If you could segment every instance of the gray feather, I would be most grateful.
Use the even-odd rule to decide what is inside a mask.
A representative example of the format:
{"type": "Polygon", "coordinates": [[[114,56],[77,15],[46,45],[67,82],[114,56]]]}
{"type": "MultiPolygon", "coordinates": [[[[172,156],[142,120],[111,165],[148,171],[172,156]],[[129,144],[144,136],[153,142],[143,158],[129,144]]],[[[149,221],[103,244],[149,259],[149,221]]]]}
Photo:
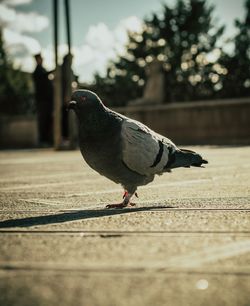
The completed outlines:
{"type": "Polygon", "coordinates": [[[202,164],[207,164],[208,162],[201,157],[202,156],[193,151],[184,149],[179,149],[173,153],[171,157],[171,162],[168,164],[168,168],[173,169],[173,168],[184,167],[188,167],[192,166],[197,167],[202,167],[202,164]]]}
{"type": "Polygon", "coordinates": [[[137,121],[126,118],[124,118],[122,125],[121,135],[122,143],[122,156],[125,163],[129,168],[143,175],[149,175],[160,174],[165,171],[164,167],[167,163],[169,158],[170,149],[168,148],[171,147],[173,151],[176,149],[175,145],[168,139],[156,133],[141,123],[137,121]],[[161,154],[159,155],[159,150],[161,154]]]}

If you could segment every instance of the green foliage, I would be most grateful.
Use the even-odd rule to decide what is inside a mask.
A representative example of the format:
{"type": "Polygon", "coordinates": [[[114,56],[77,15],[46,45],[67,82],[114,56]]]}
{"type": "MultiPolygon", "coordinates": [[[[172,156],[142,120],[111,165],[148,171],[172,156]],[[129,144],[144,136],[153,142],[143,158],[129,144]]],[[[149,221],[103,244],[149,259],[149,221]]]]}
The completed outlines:
{"type": "Polygon", "coordinates": [[[166,83],[166,102],[211,98],[215,92],[220,90],[222,77],[226,70],[221,64],[214,65],[214,61],[222,54],[222,50],[216,47],[216,43],[218,39],[223,33],[225,27],[216,27],[213,22],[212,17],[214,7],[208,6],[206,0],[178,0],[174,8],[164,5],[162,15],[153,14],[152,18],[145,21],[142,33],[129,33],[129,41],[126,54],[119,57],[117,61],[110,63],[106,77],[96,76],[96,88],[100,91],[106,90],[113,93],[109,100],[112,105],[124,105],[130,100],[142,95],[143,87],[146,81],[145,66],[155,58],[162,62],[164,70],[166,83]]]}
{"type": "Polygon", "coordinates": [[[246,14],[244,21],[236,20],[235,25],[238,30],[237,35],[230,41],[235,45],[232,54],[226,54],[216,43],[223,33],[224,27],[217,27],[213,21],[214,6],[209,6],[205,0],[178,0],[173,8],[164,4],[162,14],[153,14],[151,18],[144,21],[143,33],[130,33],[126,53],[110,64],[105,77],[95,76],[95,89],[105,96],[110,105],[121,106],[143,94],[143,87],[146,81],[145,67],[155,58],[162,62],[165,76],[165,102],[175,101],[196,100],[209,98],[250,96],[250,0],[245,0],[246,14]]]}
{"type": "Polygon", "coordinates": [[[223,88],[222,97],[237,97],[250,96],[250,0],[245,1],[246,15],[244,21],[236,20],[235,25],[238,31],[236,35],[233,40],[234,46],[234,50],[232,55],[224,55],[220,60],[223,65],[227,68],[228,72],[225,76],[223,80],[223,88]]]}
{"type": "Polygon", "coordinates": [[[19,70],[14,69],[11,61],[8,57],[4,47],[1,28],[0,30],[0,110],[1,114],[23,114],[27,113],[30,109],[30,105],[31,103],[30,99],[30,95],[28,83],[28,78],[26,74],[19,70]]]}

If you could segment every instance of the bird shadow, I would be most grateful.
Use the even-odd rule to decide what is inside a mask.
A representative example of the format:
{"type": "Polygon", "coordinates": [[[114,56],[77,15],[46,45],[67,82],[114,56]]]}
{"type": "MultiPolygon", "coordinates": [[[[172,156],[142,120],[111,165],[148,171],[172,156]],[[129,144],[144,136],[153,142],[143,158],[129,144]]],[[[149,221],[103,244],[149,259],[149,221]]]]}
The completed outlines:
{"type": "Polygon", "coordinates": [[[134,208],[112,209],[88,210],[82,210],[59,213],[60,214],[53,214],[29,217],[0,221],[0,228],[24,227],[30,227],[39,225],[43,225],[63,223],[71,221],[90,219],[103,217],[108,216],[112,216],[130,213],[156,210],[170,208],[174,208],[170,206],[147,206],[145,207],[134,208]]]}

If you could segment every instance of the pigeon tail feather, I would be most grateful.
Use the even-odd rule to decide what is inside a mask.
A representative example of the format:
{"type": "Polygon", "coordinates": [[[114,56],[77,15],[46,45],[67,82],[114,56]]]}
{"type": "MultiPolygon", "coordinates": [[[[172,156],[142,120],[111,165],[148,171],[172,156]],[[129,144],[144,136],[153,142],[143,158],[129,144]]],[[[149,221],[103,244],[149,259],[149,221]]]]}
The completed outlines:
{"type": "Polygon", "coordinates": [[[191,166],[196,167],[202,167],[203,164],[208,164],[208,161],[203,159],[202,156],[193,151],[184,149],[182,149],[175,151],[173,154],[172,162],[169,166],[170,169],[174,168],[183,167],[187,167],[187,168],[191,166]]]}

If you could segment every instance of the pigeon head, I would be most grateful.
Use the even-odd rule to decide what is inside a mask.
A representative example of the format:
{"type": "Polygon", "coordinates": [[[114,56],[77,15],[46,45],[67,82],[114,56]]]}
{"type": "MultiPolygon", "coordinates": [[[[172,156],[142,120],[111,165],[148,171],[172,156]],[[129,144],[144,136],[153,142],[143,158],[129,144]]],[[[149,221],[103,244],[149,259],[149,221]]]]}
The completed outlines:
{"type": "Polygon", "coordinates": [[[98,96],[93,92],[88,90],[76,90],[72,95],[71,100],[68,107],[69,109],[73,109],[77,115],[81,115],[92,112],[97,112],[100,110],[104,109],[104,106],[102,102],[98,96]]]}

